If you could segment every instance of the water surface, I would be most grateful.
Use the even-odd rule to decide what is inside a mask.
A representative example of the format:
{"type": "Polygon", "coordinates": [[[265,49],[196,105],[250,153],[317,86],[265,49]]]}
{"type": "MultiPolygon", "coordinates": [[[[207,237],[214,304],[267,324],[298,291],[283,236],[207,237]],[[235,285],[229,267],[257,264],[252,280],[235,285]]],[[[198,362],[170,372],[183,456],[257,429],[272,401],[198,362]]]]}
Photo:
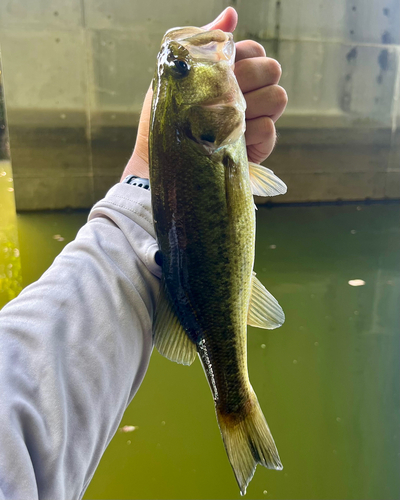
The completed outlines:
{"type": "MultiPolygon", "coordinates": [[[[245,496],[249,499],[398,499],[400,495],[399,475],[400,325],[399,317],[400,291],[400,206],[395,204],[360,205],[260,208],[257,213],[256,273],[259,278],[278,299],[288,317],[282,328],[270,332],[249,327],[248,336],[250,377],[276,441],[284,467],[283,472],[269,471],[259,466],[245,496]],[[351,286],[348,282],[356,279],[364,281],[363,286],[351,286]]],[[[127,498],[162,499],[235,499],[240,497],[218,430],[210,391],[199,362],[190,367],[176,365],[154,352],[147,375],[138,393],[126,412],[121,424],[138,427],[130,433],[116,432],[85,495],[85,499],[127,498]]],[[[87,213],[44,213],[18,215],[19,245],[23,286],[38,278],[86,219],[87,213]]]]}

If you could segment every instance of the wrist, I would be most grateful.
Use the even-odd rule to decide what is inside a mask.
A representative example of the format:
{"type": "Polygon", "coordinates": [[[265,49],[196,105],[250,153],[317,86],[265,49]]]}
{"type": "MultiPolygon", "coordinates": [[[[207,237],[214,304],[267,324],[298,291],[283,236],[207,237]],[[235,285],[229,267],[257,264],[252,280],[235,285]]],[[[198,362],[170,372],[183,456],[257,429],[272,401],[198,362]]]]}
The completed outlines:
{"type": "Polygon", "coordinates": [[[120,182],[122,182],[128,175],[132,175],[143,178],[149,178],[149,167],[148,162],[143,159],[135,150],[132,155],[127,164],[123,172],[120,182]]]}

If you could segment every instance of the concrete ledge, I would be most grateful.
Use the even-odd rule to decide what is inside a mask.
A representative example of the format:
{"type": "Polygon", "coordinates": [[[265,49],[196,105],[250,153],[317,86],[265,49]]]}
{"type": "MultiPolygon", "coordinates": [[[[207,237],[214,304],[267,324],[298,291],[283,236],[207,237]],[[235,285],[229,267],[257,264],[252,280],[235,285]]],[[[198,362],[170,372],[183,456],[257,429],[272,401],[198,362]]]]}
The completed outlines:
{"type": "Polygon", "coordinates": [[[58,176],[30,177],[26,176],[24,177],[14,177],[15,200],[17,210],[24,210],[28,211],[58,209],[71,208],[90,208],[94,203],[94,199],[93,178],[89,176],[74,176],[62,177],[58,176]]]}
{"type": "MultiPolygon", "coordinates": [[[[133,149],[137,130],[136,125],[138,116],[128,113],[99,113],[94,115],[89,128],[83,114],[71,114],[60,121],[58,113],[32,114],[24,121],[22,114],[11,112],[10,137],[17,210],[59,209],[67,207],[78,208],[88,208],[97,200],[101,198],[114,183],[118,181],[133,149]]],[[[393,132],[389,127],[376,127],[346,124],[344,119],[333,118],[335,125],[330,127],[332,117],[301,117],[301,128],[299,118],[290,115],[278,123],[278,141],[275,149],[264,165],[276,172],[288,185],[288,194],[269,200],[275,203],[296,202],[400,198],[400,132],[393,132]]]]}

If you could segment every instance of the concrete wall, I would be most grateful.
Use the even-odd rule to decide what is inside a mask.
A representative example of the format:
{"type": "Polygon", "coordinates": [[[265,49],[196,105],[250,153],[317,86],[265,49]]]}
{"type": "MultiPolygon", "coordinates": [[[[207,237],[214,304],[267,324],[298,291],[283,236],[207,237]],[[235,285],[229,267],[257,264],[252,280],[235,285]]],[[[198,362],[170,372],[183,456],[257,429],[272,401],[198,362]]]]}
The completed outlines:
{"type": "Polygon", "coordinates": [[[282,200],[295,201],[400,197],[400,4],[399,0],[288,0],[276,1],[256,0],[249,2],[239,1],[239,10],[241,14],[240,37],[256,39],[264,45],[268,54],[280,61],[283,68],[282,84],[288,92],[289,100],[287,111],[278,124],[281,138],[275,151],[268,161],[269,167],[281,172],[289,187],[289,193],[282,200]]]}
{"type": "MultiPolygon", "coordinates": [[[[229,2],[222,0],[185,1],[159,0],[67,0],[0,0],[0,43],[2,51],[17,205],[19,209],[29,209],[89,206],[117,180],[133,147],[140,107],[154,70],[156,53],[163,33],[173,25],[202,25],[213,19],[229,2]]],[[[270,56],[279,58],[283,68],[282,84],[289,93],[289,107],[279,123],[280,142],[267,164],[276,170],[289,185],[289,193],[278,201],[287,201],[400,197],[400,143],[398,131],[400,108],[398,97],[400,84],[400,0],[280,0],[241,0],[231,3],[240,12],[236,39],[249,37],[261,41],[270,56]]]]}

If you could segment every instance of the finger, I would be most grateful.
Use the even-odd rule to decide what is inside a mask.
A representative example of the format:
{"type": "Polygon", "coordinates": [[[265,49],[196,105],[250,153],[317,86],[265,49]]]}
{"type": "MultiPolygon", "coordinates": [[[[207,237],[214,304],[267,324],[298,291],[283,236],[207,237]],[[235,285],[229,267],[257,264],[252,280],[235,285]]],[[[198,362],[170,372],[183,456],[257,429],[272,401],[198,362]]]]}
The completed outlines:
{"type": "Polygon", "coordinates": [[[265,50],[262,45],[252,40],[241,41],[236,43],[236,62],[240,61],[240,60],[249,58],[258,57],[265,57],[266,55],[265,50]]]}
{"type": "Polygon", "coordinates": [[[233,32],[236,27],[238,19],[238,15],[235,9],[231,7],[227,7],[215,20],[203,27],[203,29],[208,30],[212,30],[219,29],[226,32],[233,32]]]}
{"type": "Polygon", "coordinates": [[[255,90],[270,85],[276,84],[279,82],[282,72],[280,64],[276,60],[266,57],[254,57],[254,58],[242,60],[235,64],[235,74],[242,92],[244,93],[255,90]]]}
{"type": "Polygon", "coordinates": [[[276,132],[274,124],[271,118],[264,116],[251,120],[247,120],[246,125],[246,130],[245,134],[248,156],[249,160],[259,164],[268,157],[274,148],[276,140],[276,132]]]}
{"type": "Polygon", "coordinates": [[[250,120],[256,118],[263,116],[269,116],[275,123],[283,112],[287,104],[288,100],[286,92],[283,88],[277,85],[271,85],[245,94],[244,96],[247,104],[246,115],[246,119],[250,120]]]}

